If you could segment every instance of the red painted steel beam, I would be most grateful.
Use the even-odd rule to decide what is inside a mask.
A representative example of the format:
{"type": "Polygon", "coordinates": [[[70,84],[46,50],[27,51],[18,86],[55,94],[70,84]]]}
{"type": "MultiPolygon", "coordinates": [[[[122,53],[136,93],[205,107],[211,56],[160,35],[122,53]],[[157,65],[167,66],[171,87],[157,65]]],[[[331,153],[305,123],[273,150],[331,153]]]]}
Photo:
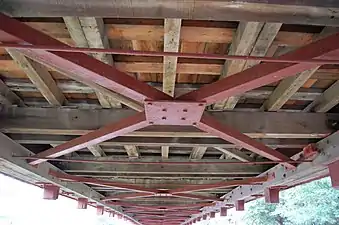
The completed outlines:
{"type": "Polygon", "coordinates": [[[258,56],[234,55],[217,54],[201,53],[192,53],[157,51],[150,51],[130,50],[122,49],[104,48],[106,49],[98,48],[93,48],[75,47],[67,46],[63,47],[59,46],[35,45],[9,44],[8,43],[4,44],[0,44],[0,48],[19,49],[42,50],[50,51],[55,52],[66,52],[89,53],[102,53],[118,55],[123,55],[146,56],[156,56],[161,57],[166,56],[170,56],[186,58],[205,59],[213,59],[236,60],[252,60],[266,62],[291,63],[298,63],[321,64],[327,64],[332,65],[339,64],[339,60],[313,59],[297,59],[299,58],[288,59],[272,57],[258,56]]]}
{"type": "MultiPolygon", "coordinates": [[[[211,84],[208,84],[198,90],[183,95],[178,98],[180,100],[205,101],[208,105],[228,98],[229,97],[241,94],[245,92],[280,80],[287,77],[296,75],[296,74],[315,67],[315,64],[303,63],[293,64],[295,63],[262,63],[239,73],[229,76],[211,84]]],[[[339,33],[337,33],[321,40],[311,43],[292,52],[279,57],[279,59],[339,59],[339,33]]],[[[321,63],[317,65],[322,65],[321,63]]]]}
{"type": "Polygon", "coordinates": [[[216,189],[225,188],[242,185],[253,184],[260,184],[267,181],[269,177],[265,176],[261,176],[263,177],[257,177],[244,179],[240,180],[236,180],[221,182],[212,184],[208,184],[193,186],[186,187],[174,189],[169,192],[173,194],[174,194],[190,192],[194,192],[207,190],[211,190],[216,189]]]}
{"type": "MultiPolygon", "coordinates": [[[[135,115],[121,120],[121,121],[107,125],[97,130],[84,135],[62,144],[55,147],[42,152],[35,155],[36,157],[40,157],[55,158],[87,147],[95,145],[118,136],[120,136],[145,127],[149,125],[146,119],[144,112],[140,112],[135,115]]],[[[31,165],[35,165],[45,161],[47,161],[42,159],[37,159],[30,162],[31,165]]]]}
{"type": "MultiPolygon", "coordinates": [[[[142,82],[123,72],[88,55],[83,53],[65,52],[50,52],[43,50],[37,50],[21,49],[20,52],[28,57],[58,70],[59,69],[67,73],[74,74],[83,80],[96,83],[108,89],[123,95],[138,102],[142,102],[146,99],[152,100],[157,99],[169,100],[173,98],[164,93],[142,82]]],[[[17,20],[0,13],[0,32],[0,42],[19,43],[25,42],[25,43],[33,45],[50,45],[58,47],[67,47],[67,45],[17,20]]]]}
{"type": "Polygon", "coordinates": [[[190,209],[199,208],[212,205],[212,203],[198,203],[194,204],[176,205],[162,205],[158,206],[148,205],[140,205],[124,202],[115,202],[111,201],[113,202],[107,202],[107,204],[112,205],[120,206],[125,207],[129,207],[142,209],[149,210],[168,211],[172,211],[184,209],[190,209]]]}
{"type": "MultiPolygon", "coordinates": [[[[236,130],[224,124],[222,124],[206,113],[202,117],[200,122],[197,123],[196,127],[206,132],[214,135],[234,144],[237,146],[247,149],[257,154],[269,159],[276,161],[280,160],[281,161],[290,161],[290,158],[275,150],[270,148],[267,146],[259,142],[236,130]]],[[[295,165],[290,163],[281,163],[285,166],[291,168],[295,168],[295,165]]]]}

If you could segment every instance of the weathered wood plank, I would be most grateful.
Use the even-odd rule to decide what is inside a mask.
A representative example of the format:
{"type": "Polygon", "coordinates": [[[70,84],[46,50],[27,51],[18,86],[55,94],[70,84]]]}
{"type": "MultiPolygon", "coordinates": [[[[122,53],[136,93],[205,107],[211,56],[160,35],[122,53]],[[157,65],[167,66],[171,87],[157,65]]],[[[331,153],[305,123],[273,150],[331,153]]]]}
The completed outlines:
{"type": "Polygon", "coordinates": [[[127,153],[130,158],[138,158],[140,155],[138,149],[139,148],[133,145],[125,145],[124,147],[127,153]]]}
{"type": "MultiPolygon", "coordinates": [[[[185,138],[159,137],[155,138],[147,137],[118,137],[111,140],[99,144],[106,149],[113,147],[116,149],[117,146],[134,145],[138,146],[157,147],[163,146],[168,147],[187,147],[187,148],[200,146],[205,147],[218,147],[228,149],[236,148],[236,146],[221,139],[215,138],[185,138]]],[[[8,134],[12,139],[21,144],[51,144],[56,145],[64,143],[70,140],[75,136],[67,136],[47,135],[25,134],[8,134]]],[[[318,139],[258,139],[263,143],[264,143],[272,148],[289,148],[300,149],[304,147],[308,144],[317,140],[318,139]]],[[[188,155],[190,153],[188,149],[187,151],[188,155]]],[[[209,152],[213,152],[212,148],[209,152]]],[[[182,153],[186,151],[181,150],[182,153]]],[[[174,151],[174,153],[178,151],[174,151]]]]}
{"type": "Polygon", "coordinates": [[[113,4],[109,1],[105,0],[101,0],[94,2],[82,0],[74,2],[70,2],[66,0],[46,2],[42,0],[38,0],[33,2],[26,0],[17,0],[13,1],[5,1],[2,5],[2,11],[11,15],[21,17],[51,17],[74,16],[108,17],[121,18],[176,18],[202,20],[235,21],[247,21],[278,22],[292,24],[307,24],[335,26],[339,24],[337,12],[335,8],[339,8],[337,1],[329,0],[321,1],[317,0],[311,1],[300,1],[296,0],[290,1],[275,1],[271,3],[263,2],[259,0],[234,1],[202,0],[197,4],[193,1],[170,0],[132,1],[133,2],[118,1],[113,4]],[[27,4],[30,4],[30,10],[27,10],[27,4]]]}
{"type": "Polygon", "coordinates": [[[20,97],[15,94],[1,79],[0,81],[0,104],[7,106],[16,105],[21,106],[25,106],[25,104],[20,97]]]}
{"type": "MultiPolygon", "coordinates": [[[[249,55],[254,45],[263,26],[263,23],[255,22],[240,22],[237,30],[233,38],[230,48],[228,52],[229,55],[249,55]]],[[[244,60],[226,60],[219,79],[223,79],[225,77],[230,76],[237,73],[242,71],[245,65],[246,61],[244,60]]],[[[235,105],[239,97],[234,96],[229,98],[224,101],[217,103],[212,107],[215,109],[232,108],[231,105],[235,105]]]]}
{"type": "Polygon", "coordinates": [[[216,147],[214,148],[220,151],[226,155],[231,156],[229,157],[234,158],[243,162],[246,162],[253,161],[253,159],[244,153],[238,150],[226,149],[218,147],[216,147]]]}
{"type": "MultiPolygon", "coordinates": [[[[169,52],[178,52],[180,44],[181,19],[165,19],[164,24],[164,51],[169,52]]],[[[164,57],[163,76],[163,91],[168,94],[172,96],[174,96],[174,92],[176,79],[177,61],[177,57],[171,56],[166,56],[164,57]]]]}
{"type": "Polygon", "coordinates": [[[161,146],[161,155],[163,159],[168,159],[169,157],[169,146],[161,146]]]}
{"type": "Polygon", "coordinates": [[[92,154],[97,157],[102,157],[106,156],[106,155],[102,148],[98,145],[95,145],[87,147],[92,154]]]}
{"type": "Polygon", "coordinates": [[[202,159],[207,149],[207,147],[194,147],[192,150],[190,157],[190,159],[202,159]]]}
{"type": "Polygon", "coordinates": [[[38,63],[26,57],[20,53],[15,50],[11,50],[7,49],[7,51],[18,65],[26,74],[27,76],[36,87],[50,104],[56,106],[62,106],[66,99],[62,92],[57,86],[54,80],[49,72],[45,67],[38,63]]]}
{"type": "Polygon", "coordinates": [[[139,164],[111,164],[89,163],[69,163],[63,162],[62,164],[65,172],[76,173],[103,173],[107,174],[112,173],[120,173],[132,175],[143,174],[165,174],[173,176],[180,174],[193,174],[197,175],[210,174],[240,174],[257,174],[264,171],[266,167],[264,166],[252,165],[248,165],[245,167],[241,165],[224,164],[212,165],[208,164],[204,165],[163,165],[153,164],[147,165],[139,164]]]}
{"type": "MultiPolygon", "coordinates": [[[[47,134],[81,135],[107,124],[135,114],[134,110],[120,109],[111,110],[97,109],[84,110],[68,109],[26,108],[10,108],[8,109],[3,109],[0,114],[0,131],[7,133],[24,133],[47,134]]],[[[288,113],[282,112],[278,113],[268,112],[213,112],[212,114],[217,120],[241,131],[254,138],[320,138],[326,136],[333,131],[328,126],[327,121],[329,118],[338,119],[338,114],[306,113],[288,113]]],[[[192,127],[160,126],[152,126],[147,128],[127,134],[126,136],[171,137],[214,137],[211,135],[192,127]]]]}

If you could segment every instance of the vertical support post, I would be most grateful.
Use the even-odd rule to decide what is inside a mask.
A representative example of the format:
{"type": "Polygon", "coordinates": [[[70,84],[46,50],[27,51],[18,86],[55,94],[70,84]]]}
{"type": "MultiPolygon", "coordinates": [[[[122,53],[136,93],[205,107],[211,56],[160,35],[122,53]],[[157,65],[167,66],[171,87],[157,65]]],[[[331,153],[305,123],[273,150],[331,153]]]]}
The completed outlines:
{"type": "Polygon", "coordinates": [[[220,212],[220,216],[223,217],[227,216],[227,208],[225,207],[221,207],[220,212]]]}
{"type": "Polygon", "coordinates": [[[99,215],[99,216],[104,214],[104,206],[97,206],[97,215],[99,215]]]}
{"type": "Polygon", "coordinates": [[[203,220],[206,220],[207,218],[207,214],[205,214],[202,216],[203,220]]]}
{"type": "Polygon", "coordinates": [[[235,203],[236,212],[237,211],[244,211],[244,207],[245,201],[243,200],[237,200],[235,203]]]}
{"type": "Polygon", "coordinates": [[[120,214],[118,214],[118,219],[122,219],[124,217],[120,214]]]}
{"type": "Polygon", "coordinates": [[[197,221],[195,217],[193,220],[193,223],[196,223],[197,221]]]}
{"type": "Polygon", "coordinates": [[[210,212],[210,218],[215,218],[215,212],[210,212]]]}
{"type": "Polygon", "coordinates": [[[54,200],[58,199],[60,188],[57,186],[50,184],[44,184],[43,189],[44,189],[43,198],[43,199],[48,200],[54,200]]]}
{"type": "Polygon", "coordinates": [[[197,220],[199,223],[201,221],[201,217],[198,217],[197,220]]]}
{"type": "Polygon", "coordinates": [[[339,161],[335,161],[337,162],[334,162],[328,165],[329,173],[332,185],[333,188],[338,189],[339,189],[339,172],[338,174],[339,166],[339,161]]]}
{"type": "Polygon", "coordinates": [[[114,217],[115,215],[115,214],[112,210],[109,214],[109,217],[114,217]]]}
{"type": "Polygon", "coordinates": [[[86,198],[78,198],[78,204],[77,208],[80,209],[87,209],[88,201],[88,199],[86,198]]]}
{"type": "Polygon", "coordinates": [[[278,188],[274,188],[274,187],[272,188],[266,188],[264,192],[265,198],[265,202],[268,203],[279,203],[279,195],[280,189],[278,188]]]}

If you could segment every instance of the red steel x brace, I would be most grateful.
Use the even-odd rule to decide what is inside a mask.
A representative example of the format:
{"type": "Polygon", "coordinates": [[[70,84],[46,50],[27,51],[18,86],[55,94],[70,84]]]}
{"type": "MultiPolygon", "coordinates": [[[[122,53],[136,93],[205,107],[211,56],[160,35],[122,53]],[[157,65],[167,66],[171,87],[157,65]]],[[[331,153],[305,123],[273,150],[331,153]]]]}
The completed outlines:
{"type": "MultiPolygon", "coordinates": [[[[97,130],[35,155],[44,159],[33,159],[30,164],[35,165],[45,161],[49,158],[55,158],[102,142],[152,125],[165,125],[194,126],[234,144],[274,161],[285,161],[284,166],[294,168],[296,163],[286,163],[291,159],[275,150],[270,148],[259,142],[224,124],[220,123],[204,111],[206,106],[253,89],[266,85],[315,67],[322,65],[321,60],[313,63],[298,62],[294,63],[282,62],[265,62],[244,71],[225,78],[211,84],[206,85],[198,90],[186,94],[175,99],[115,68],[97,60],[87,54],[76,52],[57,51],[41,49],[34,49],[34,45],[50,47],[66,47],[68,46],[47,35],[34,29],[23,23],[0,13],[0,43],[23,44],[33,48],[18,48],[17,51],[34,60],[72,77],[76,77],[86,83],[94,83],[144,105],[144,111],[115,123],[109,124],[97,130]]],[[[279,59],[290,60],[309,60],[313,59],[332,60],[339,60],[339,34],[334,34],[324,39],[316,41],[293,52],[283,55],[279,59]]],[[[198,196],[185,193],[200,189],[191,187],[173,190],[166,193],[134,186],[108,183],[101,185],[109,185],[132,190],[138,193],[133,196],[126,195],[121,198],[147,197],[151,195],[176,195],[176,197],[197,198],[198,196]]],[[[141,220],[150,224],[162,222],[161,218],[157,219],[141,220]]],[[[187,208],[189,206],[173,207],[165,207],[166,210],[174,209],[178,210],[187,208]]],[[[159,210],[165,209],[148,206],[136,208],[159,210]]],[[[113,203],[118,204],[127,206],[128,203],[113,203]]],[[[200,207],[207,205],[202,203],[200,207]]],[[[181,222],[180,218],[175,222],[181,222]]]]}
{"type": "MultiPolygon", "coordinates": [[[[49,51],[37,49],[17,49],[24,55],[45,65],[56,69],[65,73],[102,86],[136,101],[144,104],[145,111],[115,123],[106,126],[36,155],[38,157],[55,158],[78,150],[151,125],[191,125],[251,151],[274,161],[290,161],[288,157],[252,139],[238,131],[224,124],[219,123],[212,117],[204,113],[205,106],[224,99],[285,78],[314,67],[313,63],[262,63],[247,70],[205,86],[202,88],[175,99],[152,87],[118,70],[114,67],[101,62],[83,53],[49,51]]],[[[27,25],[0,13],[0,42],[5,43],[47,46],[62,47],[66,45],[32,28],[27,25]]],[[[326,38],[310,44],[291,53],[281,56],[282,59],[338,59],[339,47],[339,34],[335,34],[326,38]]],[[[36,159],[30,162],[33,165],[46,161],[45,159],[36,159]]],[[[288,167],[294,168],[296,164],[284,163],[288,167]]]]}

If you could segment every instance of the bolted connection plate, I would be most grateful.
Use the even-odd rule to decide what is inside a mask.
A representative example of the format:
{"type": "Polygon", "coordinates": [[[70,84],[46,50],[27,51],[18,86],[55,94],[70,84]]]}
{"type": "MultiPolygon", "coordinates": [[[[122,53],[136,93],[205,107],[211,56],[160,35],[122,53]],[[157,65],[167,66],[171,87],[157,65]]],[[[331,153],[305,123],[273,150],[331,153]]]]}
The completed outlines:
{"type": "Polygon", "coordinates": [[[159,125],[194,125],[200,121],[206,105],[205,103],[198,102],[164,101],[145,101],[145,111],[147,120],[150,124],[159,125]]]}

